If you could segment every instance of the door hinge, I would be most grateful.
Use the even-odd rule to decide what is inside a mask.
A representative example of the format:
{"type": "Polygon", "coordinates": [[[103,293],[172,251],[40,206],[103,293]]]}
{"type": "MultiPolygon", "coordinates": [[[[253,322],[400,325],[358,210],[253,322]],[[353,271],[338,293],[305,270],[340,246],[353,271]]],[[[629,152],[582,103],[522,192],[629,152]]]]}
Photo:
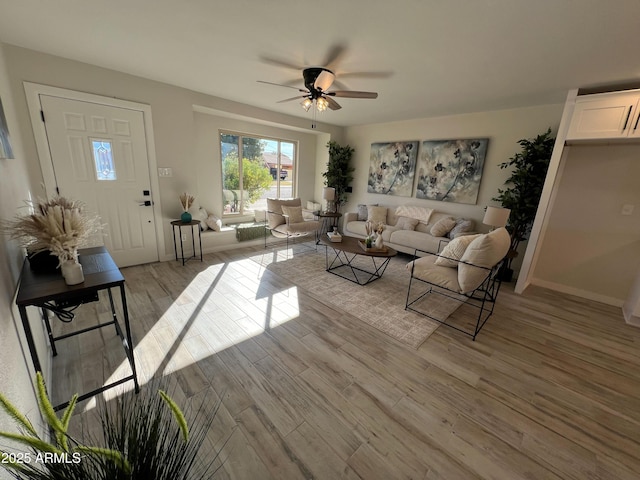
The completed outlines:
{"type": "Polygon", "coordinates": [[[43,110],[40,111],[41,117],[41,119],[43,123],[45,122],[45,118],[43,110]]]}

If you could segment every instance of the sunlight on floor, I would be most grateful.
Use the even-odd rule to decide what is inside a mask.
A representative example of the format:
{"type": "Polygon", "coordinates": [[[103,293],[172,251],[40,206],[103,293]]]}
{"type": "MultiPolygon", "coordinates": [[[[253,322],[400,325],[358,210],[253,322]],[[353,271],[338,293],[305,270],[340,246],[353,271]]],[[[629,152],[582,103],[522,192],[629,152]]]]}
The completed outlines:
{"type": "MultiPolygon", "coordinates": [[[[299,317],[300,312],[297,287],[281,288],[274,284],[264,266],[270,262],[283,261],[290,257],[288,251],[280,252],[274,251],[258,256],[256,261],[247,258],[210,266],[198,274],[173,302],[170,297],[154,299],[164,312],[151,329],[135,346],[135,358],[139,382],[142,386],[155,375],[168,375],[195,363],[200,360],[299,317]]],[[[107,384],[130,374],[129,364],[125,360],[104,384],[107,384]]],[[[131,381],[103,393],[105,399],[109,400],[134,387],[131,381]]],[[[95,399],[91,399],[85,407],[85,411],[95,407],[95,399]]]]}

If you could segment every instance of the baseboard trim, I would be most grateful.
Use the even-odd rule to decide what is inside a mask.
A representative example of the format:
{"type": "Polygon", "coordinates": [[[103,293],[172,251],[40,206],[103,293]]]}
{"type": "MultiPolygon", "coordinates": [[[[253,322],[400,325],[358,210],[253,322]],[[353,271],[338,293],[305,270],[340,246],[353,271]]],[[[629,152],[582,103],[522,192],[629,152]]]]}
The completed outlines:
{"type": "Polygon", "coordinates": [[[600,294],[586,290],[576,288],[565,285],[539,279],[533,278],[529,284],[534,285],[583,298],[613,306],[623,308],[624,300],[609,296],[600,294]]]}

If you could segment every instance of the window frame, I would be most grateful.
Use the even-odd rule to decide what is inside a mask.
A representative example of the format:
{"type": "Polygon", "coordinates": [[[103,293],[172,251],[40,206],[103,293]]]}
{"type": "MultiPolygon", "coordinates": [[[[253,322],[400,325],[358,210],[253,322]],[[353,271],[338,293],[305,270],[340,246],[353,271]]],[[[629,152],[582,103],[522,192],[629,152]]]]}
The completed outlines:
{"type": "Polygon", "coordinates": [[[274,180],[277,192],[276,197],[281,198],[281,185],[285,180],[281,180],[281,175],[279,174],[282,169],[282,142],[293,145],[292,165],[287,180],[291,182],[291,198],[297,196],[297,176],[298,160],[299,142],[295,140],[264,135],[254,134],[222,129],[218,130],[218,145],[220,157],[221,187],[223,193],[225,180],[224,171],[224,158],[222,148],[222,137],[225,135],[237,137],[239,186],[240,198],[238,212],[225,212],[224,197],[222,208],[222,217],[227,219],[232,218],[236,218],[253,214],[253,211],[246,212],[243,184],[243,167],[242,163],[244,142],[245,138],[255,139],[259,141],[268,141],[277,142],[277,149],[276,153],[278,174],[274,180]]]}

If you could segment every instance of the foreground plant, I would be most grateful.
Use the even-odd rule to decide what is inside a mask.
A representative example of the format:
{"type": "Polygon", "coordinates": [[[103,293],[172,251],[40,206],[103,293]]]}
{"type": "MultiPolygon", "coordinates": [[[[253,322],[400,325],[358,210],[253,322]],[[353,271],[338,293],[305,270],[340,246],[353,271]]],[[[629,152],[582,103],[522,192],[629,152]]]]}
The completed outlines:
{"type": "Polygon", "coordinates": [[[62,417],[58,418],[48,397],[42,375],[37,373],[37,392],[39,408],[52,433],[50,442],[41,438],[30,421],[0,393],[0,406],[14,421],[22,433],[0,432],[0,436],[28,447],[28,451],[15,453],[0,450],[1,466],[10,472],[15,478],[39,480],[48,479],[73,480],[78,479],[110,480],[151,479],[160,480],[165,479],[178,480],[212,478],[221,464],[214,468],[218,455],[215,451],[206,462],[198,461],[198,454],[219,407],[219,401],[213,410],[205,412],[202,405],[195,413],[199,423],[190,430],[186,416],[171,397],[164,390],[145,388],[137,395],[132,392],[127,393],[102,408],[99,417],[102,428],[102,437],[99,441],[95,434],[87,434],[91,444],[101,444],[101,446],[87,445],[69,435],[69,425],[77,400],[77,394],[72,398],[62,417]]]}

